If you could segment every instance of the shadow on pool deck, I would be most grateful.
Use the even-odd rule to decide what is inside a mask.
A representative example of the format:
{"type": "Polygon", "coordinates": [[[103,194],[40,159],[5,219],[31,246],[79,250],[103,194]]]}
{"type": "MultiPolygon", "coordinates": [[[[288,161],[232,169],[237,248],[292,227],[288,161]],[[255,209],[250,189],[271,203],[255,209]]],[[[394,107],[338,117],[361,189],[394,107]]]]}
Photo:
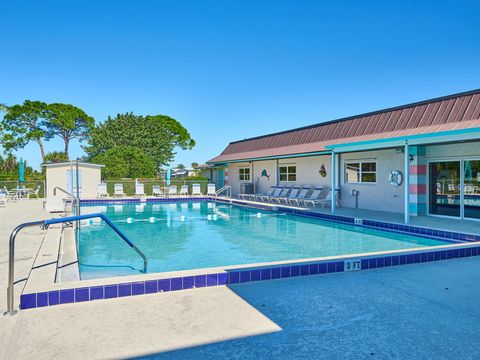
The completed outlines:
{"type": "Polygon", "coordinates": [[[144,359],[210,359],[214,358],[231,359],[300,359],[307,358],[346,359],[368,358],[389,359],[480,359],[480,296],[480,258],[469,258],[351,273],[346,273],[243,284],[229,288],[282,328],[282,331],[149,356],[144,359]]]}

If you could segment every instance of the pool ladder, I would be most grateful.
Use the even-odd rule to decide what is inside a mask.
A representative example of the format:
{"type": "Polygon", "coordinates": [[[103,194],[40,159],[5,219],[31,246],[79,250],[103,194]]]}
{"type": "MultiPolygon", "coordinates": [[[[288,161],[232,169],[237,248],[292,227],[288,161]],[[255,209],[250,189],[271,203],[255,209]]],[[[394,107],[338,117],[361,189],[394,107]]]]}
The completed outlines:
{"type": "Polygon", "coordinates": [[[104,214],[98,213],[92,213],[94,214],[89,214],[67,217],[56,218],[38,221],[23,223],[17,226],[11,233],[9,241],[9,269],[7,295],[7,310],[3,315],[13,315],[18,312],[14,309],[14,265],[15,243],[16,235],[24,228],[36,226],[39,226],[44,229],[51,225],[95,218],[99,218],[106,222],[122,239],[142,257],[143,261],[143,272],[146,273],[147,271],[148,260],[144,253],[133,244],[120,229],[109,220],[104,214]]]}
{"type": "Polygon", "coordinates": [[[231,186],[227,185],[223,187],[222,188],[215,192],[214,198],[214,202],[216,202],[219,195],[223,193],[226,193],[226,197],[227,197],[231,198],[232,194],[231,186]]]}

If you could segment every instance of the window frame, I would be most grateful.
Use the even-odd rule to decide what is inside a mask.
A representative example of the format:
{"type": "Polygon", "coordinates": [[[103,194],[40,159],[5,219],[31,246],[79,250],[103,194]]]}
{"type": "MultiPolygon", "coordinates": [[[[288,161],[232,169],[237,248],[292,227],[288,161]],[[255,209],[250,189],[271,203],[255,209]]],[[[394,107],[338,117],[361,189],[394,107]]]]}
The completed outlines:
{"type": "Polygon", "coordinates": [[[279,164],[278,166],[278,170],[279,182],[288,182],[293,183],[297,181],[297,167],[296,163],[288,163],[284,164],[279,164]],[[290,173],[289,168],[294,167],[295,169],[295,171],[290,173]],[[293,180],[289,180],[290,176],[290,175],[294,175],[295,179],[293,180]],[[286,176],[286,180],[281,180],[282,174],[286,176]],[[286,172],[281,172],[280,168],[286,168],[286,172]]]}
{"type": "Polygon", "coordinates": [[[357,160],[354,159],[350,160],[346,160],[344,163],[344,183],[347,184],[377,184],[378,172],[378,164],[377,160],[357,160]],[[349,164],[357,164],[359,165],[358,176],[359,181],[358,182],[354,182],[348,181],[347,170],[347,168],[349,164]],[[362,165],[368,163],[374,163],[375,165],[375,171],[363,171],[362,166],[362,165]],[[375,174],[375,181],[363,181],[363,174],[375,174]]]}
{"type": "Polygon", "coordinates": [[[250,167],[240,167],[238,171],[239,181],[251,181],[251,171],[250,167]],[[248,178],[245,177],[249,176],[248,177],[248,178]]]}

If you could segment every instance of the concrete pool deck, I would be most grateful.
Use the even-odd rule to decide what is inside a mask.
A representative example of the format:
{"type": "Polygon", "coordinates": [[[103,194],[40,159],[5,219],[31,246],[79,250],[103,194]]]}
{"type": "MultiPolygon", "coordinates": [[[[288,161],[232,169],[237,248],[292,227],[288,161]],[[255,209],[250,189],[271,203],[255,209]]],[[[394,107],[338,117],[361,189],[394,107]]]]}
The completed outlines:
{"type": "MultiPolygon", "coordinates": [[[[0,316],[0,355],[5,359],[30,358],[42,359],[59,358],[120,358],[142,356],[177,359],[246,358],[257,359],[282,358],[356,358],[375,357],[383,359],[450,358],[475,359],[480,357],[480,311],[478,297],[480,290],[480,257],[473,257],[364,271],[297,278],[182,291],[26,310],[13,317],[0,316]]],[[[41,208],[41,200],[12,204],[8,209],[0,209],[1,224],[0,229],[0,293],[2,313],[6,306],[5,300],[8,234],[18,222],[50,217],[41,208]]],[[[42,230],[31,228],[18,237],[16,279],[24,278],[28,273],[40,245],[42,230]]],[[[17,299],[23,283],[16,285],[17,299]]]]}

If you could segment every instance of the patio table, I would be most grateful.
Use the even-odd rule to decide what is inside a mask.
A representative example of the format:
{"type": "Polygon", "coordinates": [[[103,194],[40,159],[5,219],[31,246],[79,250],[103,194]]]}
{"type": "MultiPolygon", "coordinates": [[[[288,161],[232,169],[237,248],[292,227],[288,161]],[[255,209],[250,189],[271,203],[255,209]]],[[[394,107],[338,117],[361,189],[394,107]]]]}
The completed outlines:
{"type": "Polygon", "coordinates": [[[33,189],[31,188],[30,188],[19,187],[11,189],[15,191],[17,196],[21,198],[24,198],[24,196],[28,195],[29,191],[30,191],[33,189]]]}

